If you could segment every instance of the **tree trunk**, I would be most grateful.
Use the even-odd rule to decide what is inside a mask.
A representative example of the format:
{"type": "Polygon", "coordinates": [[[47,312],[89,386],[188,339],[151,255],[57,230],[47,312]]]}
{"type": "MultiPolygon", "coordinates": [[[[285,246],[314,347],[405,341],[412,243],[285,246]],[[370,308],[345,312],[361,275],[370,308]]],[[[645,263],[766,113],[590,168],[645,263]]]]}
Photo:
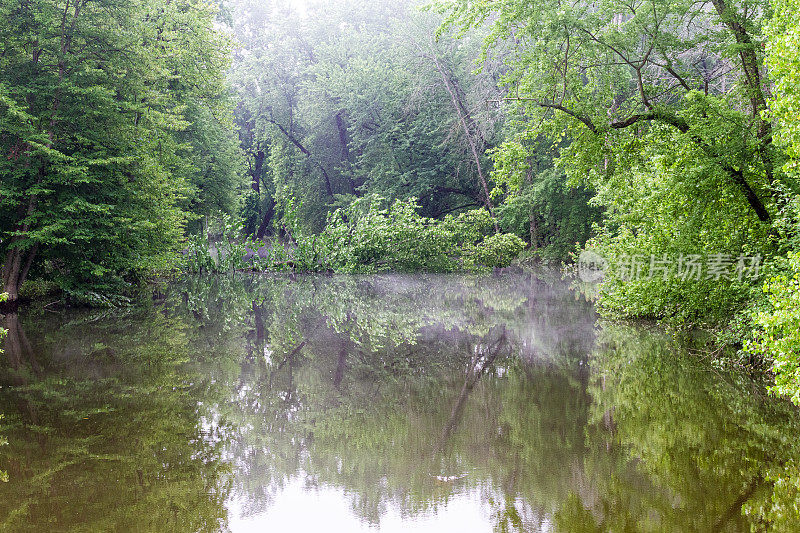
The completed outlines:
{"type": "Polygon", "coordinates": [[[6,255],[5,262],[2,270],[3,292],[8,294],[6,302],[0,302],[0,311],[7,312],[13,312],[18,308],[19,298],[19,291],[26,278],[32,263],[38,251],[38,245],[26,251],[16,247],[11,248],[6,255]]]}
{"type": "Polygon", "coordinates": [[[270,223],[274,215],[276,205],[274,199],[270,198],[269,205],[256,234],[256,239],[262,239],[266,234],[270,223]]]}
{"type": "Polygon", "coordinates": [[[264,151],[259,149],[254,156],[254,167],[251,173],[251,187],[253,191],[260,194],[260,184],[261,176],[263,168],[263,163],[265,159],[265,155],[264,151]]]}
{"type": "Polygon", "coordinates": [[[480,184],[484,194],[484,202],[486,207],[493,218],[494,222],[495,231],[499,233],[499,227],[494,215],[487,182],[483,172],[476,140],[473,136],[480,138],[480,132],[462,100],[458,96],[459,89],[449,73],[439,60],[434,52],[431,57],[436,67],[442,78],[444,86],[451,98],[453,105],[462,127],[476,166],[480,184]]]}
{"type": "Polygon", "coordinates": [[[334,195],[330,177],[323,165],[313,157],[310,151],[296,138],[292,132],[286,130],[286,128],[276,121],[272,119],[266,119],[271,123],[275,125],[293,145],[299,149],[311,162],[315,166],[320,170],[323,176],[325,188],[327,195],[332,198],[334,195]]]}
{"type": "MultiPolygon", "coordinates": [[[[770,185],[774,185],[775,179],[775,174],[772,146],[773,131],[771,122],[763,117],[762,113],[767,109],[767,98],[762,77],[762,68],[763,64],[759,59],[757,51],[758,44],[754,43],[747,26],[746,21],[736,10],[727,5],[726,0],[712,0],[712,4],[723,23],[733,35],[737,42],[738,53],[744,74],[745,84],[751,107],[751,113],[757,124],[757,137],[760,141],[758,152],[762,162],[767,180],[770,185]]],[[[783,204],[782,197],[773,193],[773,197],[779,204],[783,204]]],[[[763,217],[759,212],[759,217],[763,222],[769,219],[763,217]]]]}
{"type": "Polygon", "coordinates": [[[347,128],[344,122],[342,115],[345,111],[341,111],[335,115],[335,120],[340,142],[342,148],[341,155],[341,160],[345,163],[348,182],[352,194],[356,196],[360,196],[356,189],[356,186],[352,174],[352,163],[348,143],[348,135],[347,128]]]}

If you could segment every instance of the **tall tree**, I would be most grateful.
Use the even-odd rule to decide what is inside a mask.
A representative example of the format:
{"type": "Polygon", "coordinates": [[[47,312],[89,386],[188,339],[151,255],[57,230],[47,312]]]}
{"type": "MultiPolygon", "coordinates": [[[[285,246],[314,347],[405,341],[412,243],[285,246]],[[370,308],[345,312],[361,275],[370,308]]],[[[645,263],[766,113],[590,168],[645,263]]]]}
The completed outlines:
{"type": "MultiPolygon", "coordinates": [[[[3,285],[12,307],[16,304],[22,283],[37,264],[68,290],[89,282],[98,290],[117,288],[122,281],[163,266],[182,233],[186,217],[179,205],[193,195],[191,174],[205,170],[181,157],[191,143],[204,144],[191,138],[190,120],[204,116],[225,91],[226,39],[215,26],[216,10],[208,3],[195,0],[145,0],[129,2],[110,0],[24,0],[4,2],[0,8],[0,150],[4,155],[0,161],[0,245],[3,285]]],[[[197,155],[193,163],[212,164],[209,156],[197,155]]]]}
{"type": "Polygon", "coordinates": [[[593,163],[641,135],[642,128],[666,126],[726,178],[732,188],[737,189],[760,220],[769,221],[770,190],[782,176],[776,176],[771,124],[763,118],[767,100],[760,29],[767,2],[713,0],[710,5],[687,2],[672,3],[653,0],[631,4],[615,0],[566,6],[556,1],[531,3],[517,0],[498,6],[489,1],[443,2],[438,6],[449,14],[449,23],[471,27],[493,17],[493,33],[487,44],[513,41],[516,52],[506,82],[512,93],[510,100],[521,103],[533,124],[552,115],[556,133],[566,127],[575,143],[575,155],[591,158],[593,163]],[[713,107],[719,99],[737,113],[724,115],[713,107]]]}
{"type": "Polygon", "coordinates": [[[432,40],[441,17],[420,11],[415,1],[369,4],[346,1],[309,3],[301,14],[279,3],[253,5],[243,2],[237,7],[234,26],[242,47],[237,51],[234,78],[240,96],[239,113],[244,150],[250,154],[250,169],[263,168],[258,155],[268,146],[267,162],[271,182],[258,203],[262,225],[277,211],[268,208],[294,195],[303,199],[299,214],[308,226],[317,230],[324,222],[327,211],[373,192],[390,199],[418,198],[425,215],[436,216],[481,205],[491,206],[490,161],[485,152],[497,143],[498,115],[487,108],[485,100],[498,98],[494,68],[474,73],[474,60],[479,55],[480,38],[467,45],[432,40]]]}
{"type": "Polygon", "coordinates": [[[770,8],[766,0],[726,0],[703,2],[648,0],[633,3],[610,0],[565,4],[556,0],[532,3],[522,0],[503,2],[444,0],[437,5],[448,17],[447,24],[463,28],[487,24],[493,32],[485,44],[486,57],[511,48],[503,81],[509,92],[503,99],[524,125],[513,140],[502,147],[498,155],[510,173],[528,154],[519,147],[532,139],[543,138],[561,148],[557,163],[573,184],[586,185],[595,192],[592,202],[605,208],[602,229],[591,245],[612,261],[600,301],[603,310],[628,316],[673,317],[679,320],[718,322],[727,318],[749,298],[748,280],[726,283],[705,279],[701,283],[676,275],[645,275],[635,280],[626,279],[624,257],[636,256],[669,262],[675,274],[680,256],[731,257],[774,254],[777,237],[786,237],[775,216],[785,209],[785,191],[799,190],[797,180],[781,170],[783,153],[774,146],[774,127],[765,113],[769,94],[765,74],[762,27],[770,8]]]}

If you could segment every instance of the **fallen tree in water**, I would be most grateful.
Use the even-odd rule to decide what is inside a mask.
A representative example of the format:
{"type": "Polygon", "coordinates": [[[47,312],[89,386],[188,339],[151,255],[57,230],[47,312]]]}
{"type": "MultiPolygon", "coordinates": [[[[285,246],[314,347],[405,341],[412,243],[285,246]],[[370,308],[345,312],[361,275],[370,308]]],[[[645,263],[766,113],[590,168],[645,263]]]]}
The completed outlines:
{"type": "Polygon", "coordinates": [[[194,238],[184,251],[185,269],[190,272],[225,272],[233,270],[362,273],[393,271],[404,272],[469,272],[508,266],[524,247],[524,242],[517,235],[494,232],[494,220],[484,208],[437,220],[421,216],[415,200],[397,201],[387,208],[384,200],[376,195],[357,200],[347,207],[333,211],[320,234],[306,234],[293,220],[290,207],[284,228],[285,241],[276,239],[269,243],[238,239],[239,227],[224,222],[220,242],[211,244],[204,236],[194,238]]]}

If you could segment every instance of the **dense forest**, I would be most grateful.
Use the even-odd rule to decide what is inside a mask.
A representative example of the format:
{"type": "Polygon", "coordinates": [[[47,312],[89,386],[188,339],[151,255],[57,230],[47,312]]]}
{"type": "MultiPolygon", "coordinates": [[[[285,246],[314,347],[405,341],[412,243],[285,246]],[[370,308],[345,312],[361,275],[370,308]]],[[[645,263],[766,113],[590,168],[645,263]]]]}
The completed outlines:
{"type": "Polygon", "coordinates": [[[481,271],[542,261],[571,263],[588,250],[607,265],[597,299],[598,310],[608,317],[657,319],[675,328],[703,327],[715,332],[714,350],[775,373],[775,390],[800,403],[800,116],[800,29],[798,0],[604,1],[567,4],[554,0],[463,0],[371,2],[351,0],[292,2],[169,0],[4,0],[0,5],[0,253],[6,309],[50,292],[69,305],[119,305],[150,280],[186,272],[284,271],[291,272],[481,271]]]}

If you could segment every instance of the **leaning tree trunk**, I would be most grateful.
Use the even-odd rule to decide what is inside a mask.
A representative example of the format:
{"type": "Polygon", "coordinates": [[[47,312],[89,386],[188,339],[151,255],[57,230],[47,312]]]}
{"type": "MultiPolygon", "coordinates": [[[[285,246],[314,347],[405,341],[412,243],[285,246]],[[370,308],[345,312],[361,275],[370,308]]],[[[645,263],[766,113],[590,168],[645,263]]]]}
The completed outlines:
{"type": "Polygon", "coordinates": [[[441,62],[436,54],[432,53],[429,57],[433,60],[434,64],[442,79],[444,87],[450,96],[455,111],[464,132],[465,137],[473,157],[473,161],[475,165],[484,197],[484,203],[487,209],[493,218],[495,231],[499,234],[499,227],[497,221],[494,217],[494,211],[486,178],[481,164],[478,143],[475,137],[480,137],[480,131],[468,110],[466,105],[459,96],[460,92],[457,85],[457,82],[449,71],[441,62]]]}
{"type": "Polygon", "coordinates": [[[259,240],[263,239],[269,229],[269,225],[272,220],[274,216],[276,204],[274,199],[270,198],[267,210],[262,219],[258,229],[257,228],[256,237],[259,240]]]}

